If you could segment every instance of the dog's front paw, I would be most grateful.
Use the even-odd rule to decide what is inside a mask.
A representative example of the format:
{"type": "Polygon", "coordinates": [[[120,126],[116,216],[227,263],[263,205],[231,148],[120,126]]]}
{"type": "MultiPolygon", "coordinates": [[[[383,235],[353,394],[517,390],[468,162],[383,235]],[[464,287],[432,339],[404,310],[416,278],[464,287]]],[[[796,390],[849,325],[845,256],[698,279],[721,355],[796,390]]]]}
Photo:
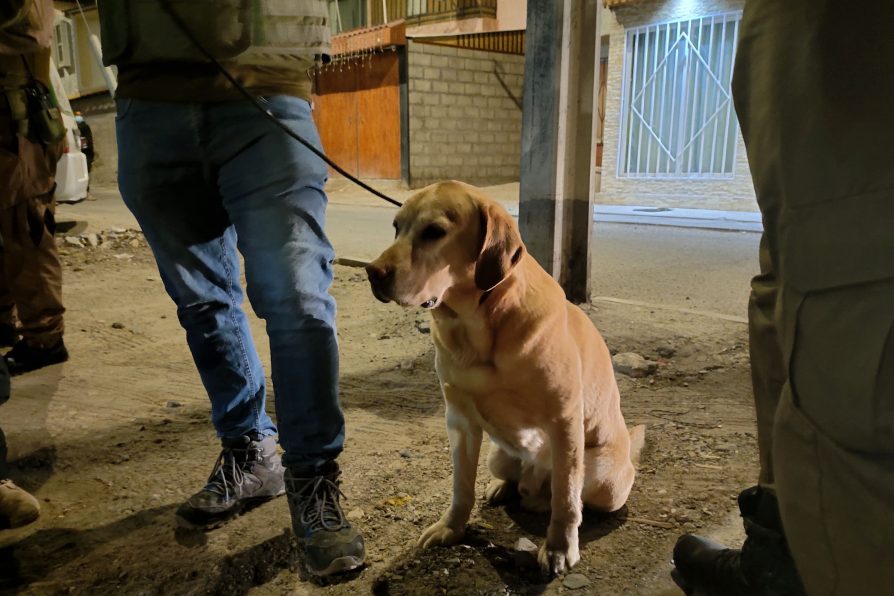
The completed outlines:
{"type": "Polygon", "coordinates": [[[579,549],[576,543],[569,545],[566,549],[556,548],[551,548],[546,543],[541,546],[538,555],[538,559],[542,572],[546,575],[550,577],[557,575],[571,569],[580,559],[579,549]]]}
{"type": "Polygon", "coordinates": [[[418,546],[423,549],[435,546],[448,546],[456,544],[461,540],[464,534],[464,529],[456,530],[452,528],[442,521],[439,521],[429,527],[423,532],[418,541],[418,546]]]}
{"type": "Polygon", "coordinates": [[[495,479],[490,482],[485,491],[485,501],[490,505],[499,505],[507,502],[513,498],[517,493],[516,484],[500,479],[495,479]]]}

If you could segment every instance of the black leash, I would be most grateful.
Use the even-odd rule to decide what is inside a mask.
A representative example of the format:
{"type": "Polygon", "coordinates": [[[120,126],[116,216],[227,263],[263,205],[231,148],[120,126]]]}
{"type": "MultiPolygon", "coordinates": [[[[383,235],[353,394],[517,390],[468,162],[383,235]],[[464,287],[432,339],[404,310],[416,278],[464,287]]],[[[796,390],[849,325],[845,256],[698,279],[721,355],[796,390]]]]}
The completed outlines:
{"type": "Polygon", "coordinates": [[[373,188],[349,173],[309,142],[296,133],[261,105],[259,101],[238,81],[230,73],[211,53],[204,48],[182,19],[173,9],[167,0],[159,0],[160,4],[180,29],[203,55],[216,65],[225,78],[270,121],[287,134],[299,142],[339,173],[362,188],[382,199],[396,206],[401,207],[402,203],[373,188]]]}

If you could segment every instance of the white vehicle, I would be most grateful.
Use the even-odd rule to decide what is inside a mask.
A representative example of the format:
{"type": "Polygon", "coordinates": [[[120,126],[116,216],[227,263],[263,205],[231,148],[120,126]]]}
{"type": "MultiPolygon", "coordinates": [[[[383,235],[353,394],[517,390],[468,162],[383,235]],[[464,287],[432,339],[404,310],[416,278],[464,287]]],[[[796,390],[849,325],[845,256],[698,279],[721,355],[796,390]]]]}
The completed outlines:
{"type": "Polygon", "coordinates": [[[87,198],[89,184],[89,177],[87,157],[81,150],[81,135],[73,112],[55,65],[51,63],[50,74],[54,93],[58,101],[66,131],[64,140],[63,153],[57,164],[55,198],[57,203],[77,203],[87,198]]]}

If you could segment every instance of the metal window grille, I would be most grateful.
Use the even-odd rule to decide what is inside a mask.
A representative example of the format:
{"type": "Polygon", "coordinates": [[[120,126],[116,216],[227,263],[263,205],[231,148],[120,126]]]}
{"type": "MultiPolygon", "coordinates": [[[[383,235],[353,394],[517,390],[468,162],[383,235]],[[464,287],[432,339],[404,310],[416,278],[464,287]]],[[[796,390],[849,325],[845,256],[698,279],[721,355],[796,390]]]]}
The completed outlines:
{"type": "Polygon", "coordinates": [[[684,21],[647,26],[628,30],[626,34],[626,47],[618,175],[625,177],[661,177],[728,178],[732,176],[735,159],[737,128],[731,93],[731,82],[741,11],[684,21]]]}
{"type": "Polygon", "coordinates": [[[407,0],[407,16],[415,16],[425,14],[427,9],[427,4],[426,0],[407,0]]]}

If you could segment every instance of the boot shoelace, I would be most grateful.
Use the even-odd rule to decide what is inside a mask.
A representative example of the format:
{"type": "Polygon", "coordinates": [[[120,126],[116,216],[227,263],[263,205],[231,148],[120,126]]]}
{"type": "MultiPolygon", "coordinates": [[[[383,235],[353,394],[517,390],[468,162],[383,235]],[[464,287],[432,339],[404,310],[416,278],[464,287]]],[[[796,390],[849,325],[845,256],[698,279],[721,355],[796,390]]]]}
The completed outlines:
{"type": "Polygon", "coordinates": [[[243,484],[245,477],[243,466],[255,462],[247,456],[252,452],[258,451],[254,449],[242,449],[224,448],[220,454],[213,470],[207,481],[206,490],[223,496],[225,500],[230,500],[230,486],[236,487],[243,484]],[[245,458],[241,463],[237,461],[236,452],[245,453],[245,458]]]}
{"type": "MultiPolygon", "coordinates": [[[[305,499],[305,504],[301,511],[300,520],[302,525],[310,532],[322,529],[326,531],[337,531],[343,528],[350,527],[339,505],[339,497],[347,498],[336,483],[323,476],[319,476],[310,481],[307,481],[303,488],[298,492],[298,496],[305,499]]],[[[294,486],[295,480],[291,480],[294,486]]]]}

